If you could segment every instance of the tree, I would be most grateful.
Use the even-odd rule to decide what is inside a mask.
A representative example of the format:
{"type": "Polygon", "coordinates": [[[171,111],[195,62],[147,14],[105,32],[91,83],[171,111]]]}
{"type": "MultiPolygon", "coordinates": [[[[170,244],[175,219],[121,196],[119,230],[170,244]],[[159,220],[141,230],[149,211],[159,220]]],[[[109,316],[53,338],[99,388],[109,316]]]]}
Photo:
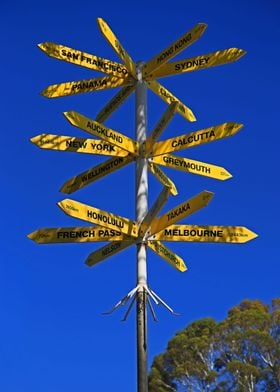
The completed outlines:
{"type": "Polygon", "coordinates": [[[169,341],[166,351],[155,358],[151,370],[149,378],[149,392],[183,391],[196,392],[253,392],[257,391],[274,392],[280,392],[280,299],[273,299],[271,307],[258,300],[244,300],[238,305],[230,309],[225,320],[218,323],[209,317],[194,322],[178,333],[169,341]]]}

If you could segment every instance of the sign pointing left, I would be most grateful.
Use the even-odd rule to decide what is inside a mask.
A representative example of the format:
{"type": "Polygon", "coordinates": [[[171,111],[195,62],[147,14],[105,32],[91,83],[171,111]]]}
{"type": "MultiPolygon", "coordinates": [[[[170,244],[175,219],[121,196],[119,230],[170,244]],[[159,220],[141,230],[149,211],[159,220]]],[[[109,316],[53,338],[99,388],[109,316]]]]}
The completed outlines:
{"type": "Polygon", "coordinates": [[[124,157],[128,155],[129,153],[122,149],[105,141],[99,140],[81,138],[69,136],[56,135],[50,134],[41,134],[31,138],[30,141],[40,148],[45,149],[62,151],[94,154],[124,157]]]}
{"type": "Polygon", "coordinates": [[[54,98],[78,94],[119,87],[122,86],[133,85],[134,81],[130,78],[121,79],[115,76],[107,76],[105,77],[97,78],[77,81],[67,82],[58,84],[50,85],[40,93],[42,95],[49,98],[54,98]]]}
{"type": "Polygon", "coordinates": [[[48,228],[42,228],[28,234],[28,239],[29,238],[39,244],[66,243],[79,243],[90,242],[113,241],[121,241],[126,239],[131,241],[131,237],[127,237],[119,231],[112,229],[105,228],[102,226],[85,226],[83,227],[70,227],[48,228]]]}
{"type": "Polygon", "coordinates": [[[75,176],[65,182],[61,188],[60,191],[64,193],[70,194],[105,176],[123,167],[128,164],[134,160],[134,156],[131,154],[126,157],[117,157],[111,158],[92,168],[87,170],[86,171],[75,176]]]}
{"type": "Polygon", "coordinates": [[[60,208],[68,215],[85,221],[116,230],[133,237],[138,237],[138,227],[137,223],[124,217],[116,215],[112,213],[105,211],[99,209],[70,199],[65,199],[57,203],[60,208]]]}
{"type": "Polygon", "coordinates": [[[129,241],[114,241],[95,251],[91,253],[88,257],[84,263],[90,267],[91,267],[102,261],[107,258],[114,255],[119,252],[136,243],[132,240],[129,241]]]}
{"type": "Polygon", "coordinates": [[[122,64],[115,62],[81,51],[65,46],[50,42],[38,43],[38,47],[45,53],[49,56],[56,59],[61,60],[84,67],[89,69],[99,71],[108,74],[116,76],[120,78],[124,78],[128,76],[128,71],[126,67],[122,64]]]}

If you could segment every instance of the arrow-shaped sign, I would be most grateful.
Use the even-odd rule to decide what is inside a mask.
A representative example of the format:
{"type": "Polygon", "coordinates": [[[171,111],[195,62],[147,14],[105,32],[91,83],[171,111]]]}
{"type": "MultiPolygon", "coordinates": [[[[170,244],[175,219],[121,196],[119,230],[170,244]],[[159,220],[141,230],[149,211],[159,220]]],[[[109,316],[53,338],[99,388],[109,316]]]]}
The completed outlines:
{"type": "Polygon", "coordinates": [[[136,243],[132,240],[128,241],[114,241],[107,245],[91,253],[86,260],[84,263],[90,267],[108,258],[109,257],[114,255],[128,247],[136,243]]]}
{"type": "Polygon", "coordinates": [[[178,193],[177,189],[174,183],[155,163],[148,161],[148,168],[150,171],[162,184],[163,185],[170,188],[170,192],[174,195],[177,195],[178,193]]]}
{"type": "Polygon", "coordinates": [[[204,191],[165,213],[161,217],[156,218],[152,221],[150,230],[149,231],[151,236],[152,235],[166,228],[188,216],[205,206],[209,203],[214,194],[208,191],[204,191]]]}
{"type": "Polygon", "coordinates": [[[130,154],[129,156],[125,157],[115,157],[108,160],[84,172],[79,174],[72,178],[66,181],[61,188],[60,191],[67,194],[70,194],[97,180],[125,166],[134,160],[134,156],[130,154]]]}
{"type": "Polygon", "coordinates": [[[147,213],[144,218],[140,226],[140,227],[139,231],[141,236],[144,236],[153,219],[154,219],[161,209],[166,202],[170,194],[170,188],[168,187],[164,187],[153,205],[147,213]]]}
{"type": "Polygon", "coordinates": [[[64,114],[67,119],[72,125],[77,127],[106,141],[134,154],[138,154],[139,148],[139,143],[120,133],[107,127],[100,123],[84,116],[74,111],[70,111],[68,112],[64,112],[64,114]]]}
{"type": "Polygon", "coordinates": [[[186,119],[191,122],[197,121],[194,114],[190,108],[189,108],[176,97],[168,90],[163,86],[156,81],[154,80],[152,81],[148,81],[147,84],[148,87],[163,100],[167,103],[170,104],[173,102],[178,102],[177,111],[180,114],[186,119]]]}
{"type": "Polygon", "coordinates": [[[145,143],[145,147],[146,153],[147,154],[151,151],[152,147],[161,134],[173,117],[177,110],[179,103],[177,102],[172,102],[168,107],[159,121],[153,130],[147,138],[145,143]]]}
{"type": "Polygon", "coordinates": [[[165,260],[181,272],[186,272],[187,268],[182,258],[176,254],[163,244],[159,241],[148,241],[147,243],[148,247],[165,260]]]}
{"type": "Polygon", "coordinates": [[[91,223],[110,228],[116,230],[133,237],[138,237],[138,227],[137,223],[124,217],[116,215],[112,213],[105,211],[99,209],[70,199],[65,199],[60,202],[56,204],[68,215],[91,223]]]}
{"type": "Polygon", "coordinates": [[[237,226],[217,226],[185,225],[172,225],[164,230],[154,235],[149,238],[151,240],[174,241],[199,242],[210,242],[233,243],[244,243],[254,239],[258,236],[257,234],[245,227],[237,226]]]}
{"type": "Polygon", "coordinates": [[[164,77],[207,68],[208,68],[229,63],[236,61],[247,53],[244,50],[236,48],[230,48],[228,49],[222,50],[203,55],[198,56],[165,64],[149,75],[146,79],[147,80],[164,77]]]}
{"type": "Polygon", "coordinates": [[[204,176],[220,180],[226,180],[232,177],[232,176],[225,168],[207,163],[180,157],[168,154],[164,154],[151,158],[152,162],[157,164],[190,173],[204,176]]]}
{"type": "Polygon", "coordinates": [[[131,94],[135,89],[135,85],[130,85],[132,86],[126,86],[121,89],[106,105],[97,115],[95,120],[100,123],[102,123],[120,106],[131,94]]]}
{"type": "Polygon", "coordinates": [[[128,71],[126,67],[122,64],[115,62],[99,57],[93,55],[79,50],[73,49],[69,47],[54,43],[50,42],[38,43],[38,47],[45,53],[49,56],[56,59],[65,61],[74,64],[97,71],[101,72],[122,78],[126,78],[128,75],[128,71]]]}
{"type": "Polygon", "coordinates": [[[144,69],[144,76],[146,76],[153,72],[169,60],[178,54],[183,50],[189,46],[194,42],[201,37],[205,30],[208,24],[199,23],[169,46],[166,48],[147,63],[144,69]]]}
{"type": "Polygon", "coordinates": [[[41,134],[31,138],[30,141],[40,148],[45,149],[63,151],[70,152],[85,153],[103,155],[115,156],[124,157],[130,154],[128,152],[113,145],[105,141],[99,140],[81,138],[69,136],[56,135],[50,134],[41,134]]]}
{"type": "Polygon", "coordinates": [[[124,86],[133,85],[135,82],[130,78],[121,79],[115,76],[105,76],[107,77],[96,78],[84,80],[67,82],[58,84],[50,85],[40,93],[42,95],[49,98],[55,98],[59,97],[72,95],[102,90],[124,86]]]}
{"type": "Polygon", "coordinates": [[[66,243],[78,243],[91,242],[114,241],[120,241],[127,240],[131,241],[131,237],[128,237],[119,231],[112,229],[105,228],[102,226],[86,226],[82,227],[70,227],[48,228],[42,228],[35,231],[29,234],[27,237],[39,244],[66,243]]]}
{"type": "Polygon", "coordinates": [[[155,143],[152,152],[149,154],[154,156],[164,154],[171,152],[178,151],[195,146],[207,143],[234,135],[243,127],[243,124],[228,122],[215,126],[179,136],[155,143]]]}
{"type": "Polygon", "coordinates": [[[110,28],[106,22],[101,18],[97,18],[97,22],[100,29],[102,33],[106,39],[112,47],[117,54],[122,60],[133,77],[136,78],[136,70],[135,65],[133,61],[129,55],[123,47],[120,42],[110,28]]]}

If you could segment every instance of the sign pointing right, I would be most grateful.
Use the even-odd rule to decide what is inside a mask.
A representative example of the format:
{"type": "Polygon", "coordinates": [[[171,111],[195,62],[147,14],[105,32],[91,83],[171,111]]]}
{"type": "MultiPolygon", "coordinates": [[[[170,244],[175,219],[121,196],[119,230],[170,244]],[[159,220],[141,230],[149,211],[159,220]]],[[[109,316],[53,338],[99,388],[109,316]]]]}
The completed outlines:
{"type": "Polygon", "coordinates": [[[152,162],[157,164],[179,170],[189,173],[200,175],[220,180],[226,180],[232,177],[232,176],[225,168],[207,163],[180,157],[174,155],[168,154],[165,154],[157,156],[151,158],[152,162]]]}
{"type": "Polygon", "coordinates": [[[199,242],[209,242],[232,243],[245,243],[259,236],[252,231],[245,227],[237,226],[216,226],[184,225],[173,225],[156,234],[149,238],[149,240],[174,241],[199,242]]]}
{"type": "Polygon", "coordinates": [[[190,215],[200,209],[206,206],[212,198],[214,194],[208,191],[203,191],[192,198],[182,203],[176,207],[168,211],[161,216],[153,220],[150,227],[150,236],[160,231],[182,219],[190,215]]]}

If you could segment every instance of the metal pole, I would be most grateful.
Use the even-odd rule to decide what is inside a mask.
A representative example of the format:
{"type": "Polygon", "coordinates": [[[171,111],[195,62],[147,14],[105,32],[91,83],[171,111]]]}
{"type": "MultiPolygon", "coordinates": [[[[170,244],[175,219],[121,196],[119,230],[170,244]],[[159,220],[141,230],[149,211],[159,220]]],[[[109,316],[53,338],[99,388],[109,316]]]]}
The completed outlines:
{"type": "MultiPolygon", "coordinates": [[[[137,284],[139,288],[136,295],[137,307],[136,315],[137,331],[137,378],[138,392],[148,392],[147,361],[147,293],[145,289],[147,285],[146,245],[142,243],[137,245],[137,284]]],[[[146,140],[147,116],[147,90],[145,82],[142,79],[142,68],[144,64],[141,62],[137,64],[137,77],[138,81],[136,87],[136,139],[140,145],[146,140]]],[[[136,160],[136,218],[137,222],[141,222],[148,210],[148,185],[147,160],[141,153],[136,160]]]]}

